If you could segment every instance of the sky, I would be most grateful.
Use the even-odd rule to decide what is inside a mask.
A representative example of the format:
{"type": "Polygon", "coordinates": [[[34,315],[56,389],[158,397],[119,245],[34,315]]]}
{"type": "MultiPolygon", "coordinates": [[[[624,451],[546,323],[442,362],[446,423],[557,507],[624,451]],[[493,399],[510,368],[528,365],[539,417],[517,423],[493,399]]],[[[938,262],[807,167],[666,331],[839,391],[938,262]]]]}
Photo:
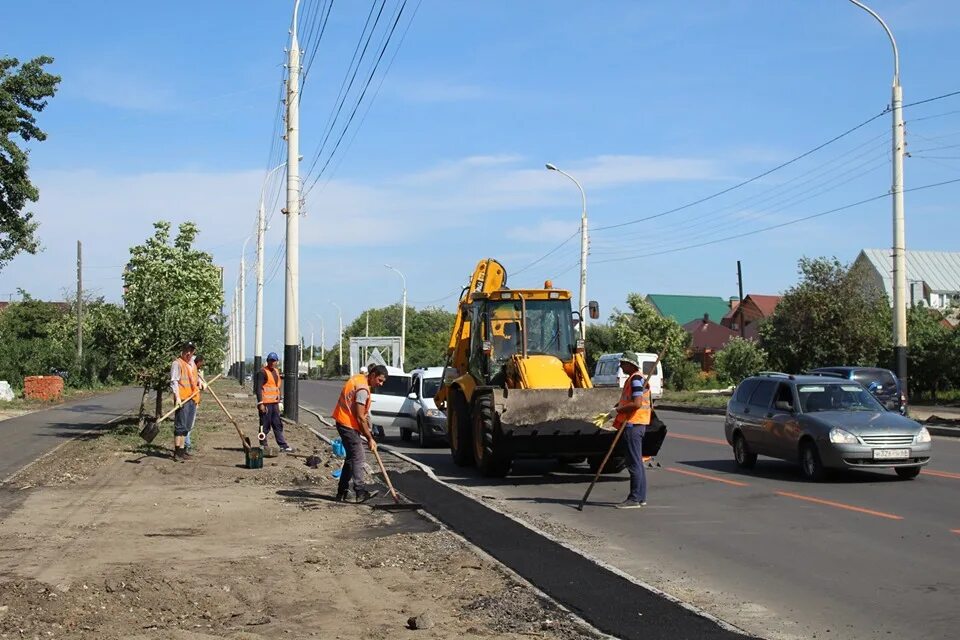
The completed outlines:
{"type": "MultiPolygon", "coordinates": [[[[578,288],[580,195],[574,182],[543,167],[550,161],[577,179],[586,191],[590,234],[587,291],[606,318],[631,292],[736,296],[736,260],[742,261],[745,293],[777,294],[796,283],[799,258],[830,255],[851,263],[861,249],[891,245],[890,125],[891,46],[879,24],[847,0],[646,2],[359,0],[301,0],[300,41],[306,47],[300,118],[304,213],[300,220],[300,327],[307,340],[336,342],[337,303],[346,325],[366,309],[400,302],[402,283],[386,263],[404,272],[411,305],[451,308],[477,261],[490,256],[504,262],[511,286],[578,288]],[[363,50],[353,83],[352,59],[363,50]],[[829,145],[793,160],[854,128],[829,145]]],[[[18,257],[0,272],[0,297],[7,299],[22,288],[38,298],[59,299],[74,286],[76,241],[84,243],[84,287],[119,302],[122,270],[131,246],[146,240],[156,219],[199,224],[199,243],[224,269],[230,305],[242,255],[247,266],[247,355],[252,355],[255,239],[243,244],[253,231],[262,188],[267,208],[265,350],[281,351],[284,307],[282,181],[264,179],[286,154],[277,119],[293,0],[260,0],[78,3],[58,1],[11,3],[0,26],[0,56],[52,55],[63,84],[37,120],[49,139],[30,145],[31,176],[41,193],[34,210],[44,251],[18,257]]],[[[873,0],[898,39],[905,105],[960,91],[960,4],[949,0],[873,0]]],[[[907,107],[906,189],[960,179],[960,95],[907,107]]],[[[959,183],[909,191],[906,196],[907,248],[957,252],[959,183]]]]}

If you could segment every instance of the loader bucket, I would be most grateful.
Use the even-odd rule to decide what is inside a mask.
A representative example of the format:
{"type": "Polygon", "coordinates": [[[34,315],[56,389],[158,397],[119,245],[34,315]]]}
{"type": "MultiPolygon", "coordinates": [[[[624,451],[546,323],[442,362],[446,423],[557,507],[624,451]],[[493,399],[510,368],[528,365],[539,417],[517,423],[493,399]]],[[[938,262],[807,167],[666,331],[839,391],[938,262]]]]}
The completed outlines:
{"type": "Polygon", "coordinates": [[[592,422],[596,415],[610,410],[617,404],[621,392],[619,388],[613,388],[567,389],[499,389],[494,392],[494,400],[500,423],[501,432],[507,436],[584,436],[605,433],[592,422]]]}

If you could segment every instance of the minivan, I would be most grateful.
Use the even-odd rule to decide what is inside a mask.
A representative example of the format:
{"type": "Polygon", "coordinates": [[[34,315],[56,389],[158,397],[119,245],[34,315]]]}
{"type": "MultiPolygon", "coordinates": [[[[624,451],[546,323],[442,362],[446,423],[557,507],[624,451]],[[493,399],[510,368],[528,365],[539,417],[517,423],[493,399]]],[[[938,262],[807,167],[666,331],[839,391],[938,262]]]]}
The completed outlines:
{"type": "MultiPolygon", "coordinates": [[[[627,377],[620,367],[620,360],[622,353],[603,354],[597,361],[592,381],[594,387],[611,387],[616,386],[622,388],[627,377]]],[[[663,374],[662,363],[657,362],[657,354],[647,353],[636,353],[642,366],[642,372],[644,376],[649,376],[649,385],[652,399],[656,400],[662,398],[663,382],[663,374]],[[650,374],[656,361],[656,374],[650,374]]]]}
{"type": "Polygon", "coordinates": [[[888,411],[897,411],[902,415],[906,415],[907,401],[900,382],[896,375],[888,369],[872,367],[838,366],[814,368],[807,373],[818,375],[829,375],[858,382],[872,393],[888,411]]]}
{"type": "Polygon", "coordinates": [[[370,419],[375,438],[385,438],[384,428],[389,427],[403,428],[405,422],[405,416],[413,411],[413,400],[408,398],[411,385],[411,375],[398,368],[387,366],[388,376],[383,386],[372,390],[371,398],[370,419]]]}

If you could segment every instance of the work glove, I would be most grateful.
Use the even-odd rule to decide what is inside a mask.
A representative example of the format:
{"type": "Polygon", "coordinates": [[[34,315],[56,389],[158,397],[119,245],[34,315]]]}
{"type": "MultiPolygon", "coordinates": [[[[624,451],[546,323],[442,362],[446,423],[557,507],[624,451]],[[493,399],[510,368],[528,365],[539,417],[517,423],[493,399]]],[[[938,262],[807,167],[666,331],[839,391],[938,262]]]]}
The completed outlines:
{"type": "Polygon", "coordinates": [[[611,419],[612,415],[608,412],[604,412],[596,415],[592,421],[594,425],[600,428],[607,422],[611,419]]]}

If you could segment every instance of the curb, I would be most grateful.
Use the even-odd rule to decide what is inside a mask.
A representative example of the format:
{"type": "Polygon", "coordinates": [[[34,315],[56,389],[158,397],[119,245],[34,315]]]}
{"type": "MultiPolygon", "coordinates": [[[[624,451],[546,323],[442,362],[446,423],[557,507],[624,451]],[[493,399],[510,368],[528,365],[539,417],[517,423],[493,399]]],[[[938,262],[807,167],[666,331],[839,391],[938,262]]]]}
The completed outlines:
{"type": "Polygon", "coordinates": [[[725,409],[710,407],[704,407],[693,405],[675,405],[660,403],[655,403],[654,410],[659,409],[665,411],[670,411],[708,415],[725,415],[725,409]]]}
{"type": "Polygon", "coordinates": [[[926,427],[932,435],[947,437],[960,438],[960,427],[932,424],[925,424],[926,427]]]}

